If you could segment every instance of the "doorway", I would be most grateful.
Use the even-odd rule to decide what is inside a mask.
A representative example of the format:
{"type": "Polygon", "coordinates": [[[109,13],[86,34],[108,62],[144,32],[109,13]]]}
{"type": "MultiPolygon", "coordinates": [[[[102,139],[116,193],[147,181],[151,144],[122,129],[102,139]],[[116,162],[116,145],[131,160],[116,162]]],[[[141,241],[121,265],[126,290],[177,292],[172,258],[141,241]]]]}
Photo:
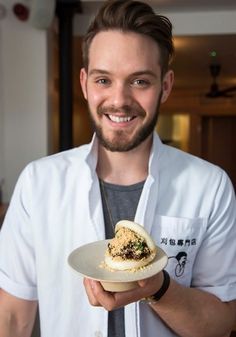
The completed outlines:
{"type": "Polygon", "coordinates": [[[228,174],[234,186],[236,192],[236,116],[224,116],[202,116],[202,126],[201,153],[201,157],[223,168],[228,174]]]}

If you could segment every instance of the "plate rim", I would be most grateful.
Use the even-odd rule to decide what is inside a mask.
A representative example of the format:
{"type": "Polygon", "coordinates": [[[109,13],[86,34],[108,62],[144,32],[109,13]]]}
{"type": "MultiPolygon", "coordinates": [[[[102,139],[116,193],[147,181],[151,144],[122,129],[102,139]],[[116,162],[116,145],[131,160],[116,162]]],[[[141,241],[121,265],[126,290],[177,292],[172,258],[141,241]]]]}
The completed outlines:
{"type": "MultiPolygon", "coordinates": [[[[75,273],[87,278],[102,282],[118,283],[122,282],[123,283],[133,282],[145,279],[155,275],[165,268],[168,262],[168,257],[164,250],[156,245],[158,253],[162,255],[157,260],[157,256],[154,261],[147,265],[147,268],[142,269],[139,271],[131,272],[133,271],[110,271],[106,268],[105,273],[109,273],[110,276],[115,275],[120,275],[121,277],[120,279],[116,278],[112,279],[97,277],[92,276],[78,270],[72,261],[74,257],[80,250],[84,250],[89,248],[103,245],[106,246],[111,239],[107,239],[103,240],[100,240],[84,244],[76,248],[68,255],[67,262],[72,269],[75,273]],[[163,260],[161,268],[158,269],[151,272],[152,267],[156,261],[157,264],[158,261],[163,260]],[[122,275],[127,277],[128,278],[123,280],[122,275]]],[[[97,266],[102,263],[104,261],[100,261],[97,266]]]]}

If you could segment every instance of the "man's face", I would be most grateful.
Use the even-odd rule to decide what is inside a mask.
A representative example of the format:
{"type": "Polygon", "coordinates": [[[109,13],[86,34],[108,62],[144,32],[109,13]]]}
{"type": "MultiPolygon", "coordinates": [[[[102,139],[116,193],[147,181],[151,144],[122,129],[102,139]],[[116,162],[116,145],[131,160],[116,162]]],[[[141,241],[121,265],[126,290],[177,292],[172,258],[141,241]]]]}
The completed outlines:
{"type": "Polygon", "coordinates": [[[95,36],[91,44],[89,52],[89,63],[87,73],[84,68],[81,71],[81,83],[84,95],[88,102],[91,116],[97,134],[101,144],[111,151],[128,151],[136,147],[150,136],[156,124],[158,113],[159,105],[167,99],[172,85],[173,75],[171,71],[165,75],[163,81],[161,78],[161,69],[159,63],[159,51],[157,45],[152,39],[142,35],[130,32],[126,33],[114,30],[101,32],[95,36]]]}

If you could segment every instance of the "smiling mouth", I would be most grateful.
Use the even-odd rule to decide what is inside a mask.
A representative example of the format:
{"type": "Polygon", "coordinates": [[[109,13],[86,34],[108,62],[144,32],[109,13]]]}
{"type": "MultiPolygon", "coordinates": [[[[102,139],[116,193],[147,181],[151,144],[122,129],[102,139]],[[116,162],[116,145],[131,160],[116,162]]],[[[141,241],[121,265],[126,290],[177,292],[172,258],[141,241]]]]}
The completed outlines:
{"type": "Polygon", "coordinates": [[[122,117],[120,116],[110,115],[106,114],[107,118],[111,120],[112,122],[117,123],[124,123],[129,122],[135,118],[135,116],[126,116],[122,117]]]}

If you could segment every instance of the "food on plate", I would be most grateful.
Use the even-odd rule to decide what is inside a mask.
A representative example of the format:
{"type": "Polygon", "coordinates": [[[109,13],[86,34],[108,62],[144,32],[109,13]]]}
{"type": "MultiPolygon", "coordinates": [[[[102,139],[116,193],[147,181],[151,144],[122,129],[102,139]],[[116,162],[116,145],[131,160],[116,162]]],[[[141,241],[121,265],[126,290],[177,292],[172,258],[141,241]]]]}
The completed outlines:
{"type": "Polygon", "coordinates": [[[148,265],[155,257],[157,252],[157,248],[154,242],[151,237],[142,226],[134,222],[126,220],[122,220],[117,223],[115,227],[115,237],[109,241],[107,249],[105,253],[105,264],[110,268],[116,270],[122,270],[139,269],[143,267],[148,265]]]}

